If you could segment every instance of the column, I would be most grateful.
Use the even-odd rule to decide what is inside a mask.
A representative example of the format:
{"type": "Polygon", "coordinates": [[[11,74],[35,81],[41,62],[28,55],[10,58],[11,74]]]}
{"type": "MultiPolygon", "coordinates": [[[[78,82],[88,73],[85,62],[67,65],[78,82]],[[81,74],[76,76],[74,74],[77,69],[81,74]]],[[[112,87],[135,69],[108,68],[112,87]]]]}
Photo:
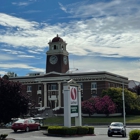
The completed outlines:
{"type": "Polygon", "coordinates": [[[44,85],[44,106],[46,109],[47,105],[47,83],[43,83],[44,85]]]}
{"type": "Polygon", "coordinates": [[[61,107],[61,83],[59,81],[58,86],[58,106],[61,107]]]}
{"type": "Polygon", "coordinates": [[[55,109],[57,106],[57,100],[55,100],[55,109]]]}

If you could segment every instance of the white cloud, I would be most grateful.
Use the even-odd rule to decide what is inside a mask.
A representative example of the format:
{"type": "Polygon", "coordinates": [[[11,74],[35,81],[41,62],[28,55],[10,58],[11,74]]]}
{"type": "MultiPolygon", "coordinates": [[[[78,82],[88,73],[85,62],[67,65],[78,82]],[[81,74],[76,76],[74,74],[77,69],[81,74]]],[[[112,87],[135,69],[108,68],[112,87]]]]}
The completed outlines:
{"type": "Polygon", "coordinates": [[[13,5],[21,6],[25,6],[29,5],[29,2],[12,2],[13,5]]]}
{"type": "Polygon", "coordinates": [[[139,81],[140,77],[139,75],[140,67],[140,62],[134,61],[136,62],[132,61],[131,62],[127,61],[123,61],[120,59],[115,59],[117,60],[111,59],[105,59],[96,57],[92,56],[94,57],[84,57],[82,58],[80,57],[74,60],[72,58],[70,61],[70,68],[76,68],[73,70],[77,69],[79,70],[75,72],[89,72],[89,71],[91,72],[106,71],[116,74],[122,75],[129,78],[130,81],[130,79],[134,79],[138,81],[139,81]]]}
{"type": "Polygon", "coordinates": [[[134,12],[139,12],[139,2],[136,0],[133,1],[129,0],[125,1],[119,0],[112,0],[114,1],[106,2],[99,2],[101,1],[94,3],[96,2],[90,1],[80,2],[67,5],[65,5],[65,7],[69,12],[72,16],[71,17],[75,18],[79,17],[80,18],[90,17],[101,18],[104,16],[118,16],[122,15],[122,16],[126,15],[130,15],[136,13],[134,12]]]}
{"type": "Polygon", "coordinates": [[[29,53],[38,54],[40,54],[40,52],[36,50],[37,51],[32,50],[28,50],[29,53]]]}
{"type": "MultiPolygon", "coordinates": [[[[0,62],[6,61],[9,60],[7,61],[14,60],[16,59],[10,55],[0,53],[0,62]]],[[[0,63],[0,65],[1,65],[1,64],[0,63]]]]}
{"type": "Polygon", "coordinates": [[[17,55],[18,57],[27,58],[35,58],[35,56],[27,55],[17,55]]]}
{"type": "Polygon", "coordinates": [[[29,69],[31,71],[38,71],[43,72],[46,70],[39,68],[33,67],[26,64],[19,64],[21,63],[17,64],[19,63],[15,64],[10,63],[8,64],[0,64],[0,68],[5,69],[11,69],[16,68],[20,69],[18,68],[23,69],[29,69]]]}
{"type": "MultiPolygon", "coordinates": [[[[4,14],[0,14],[5,17],[0,19],[0,24],[11,27],[11,30],[7,29],[4,33],[0,35],[0,42],[12,45],[16,47],[20,46],[29,48],[44,48],[48,46],[48,41],[53,38],[55,34],[59,33],[68,43],[68,49],[70,53],[81,55],[88,55],[98,53],[102,56],[107,56],[120,57],[124,56],[133,57],[139,57],[139,54],[137,50],[140,42],[139,38],[140,34],[139,30],[140,26],[138,21],[140,21],[139,14],[139,10],[138,13],[134,15],[124,15],[123,17],[119,16],[109,16],[100,18],[93,18],[77,21],[66,23],[60,23],[56,25],[41,24],[34,22],[30,22],[23,19],[11,16],[4,14]],[[12,27],[19,27],[13,31],[12,27]]],[[[108,9],[112,8],[111,6],[115,5],[116,1],[109,3],[100,3],[94,4],[97,8],[104,4],[103,9],[108,9]]],[[[83,6],[80,6],[75,9],[75,11],[82,8],[83,10],[83,6]]],[[[90,8],[90,5],[84,5],[84,7],[90,8]]],[[[122,4],[120,0],[117,4],[120,5],[122,4]]],[[[92,9],[93,12],[96,9],[92,9]]],[[[120,9],[122,10],[122,6],[120,9]]],[[[106,11],[109,12],[109,10],[106,11]]]]}
{"type": "Polygon", "coordinates": [[[0,77],[1,77],[7,73],[6,71],[0,71],[0,77]]]}
{"type": "MultiPolygon", "coordinates": [[[[24,19],[12,16],[2,13],[0,13],[0,25],[7,27],[10,27],[8,28],[12,27],[21,28],[18,30],[23,29],[21,30],[26,29],[32,29],[39,24],[35,22],[30,22],[24,19]]],[[[7,32],[12,33],[11,30],[12,32],[11,28],[10,30],[7,30],[7,32]]]]}
{"type": "MultiPolygon", "coordinates": [[[[134,77],[138,79],[139,77],[134,75],[136,72],[139,73],[139,63],[127,63],[123,61],[119,58],[124,57],[128,57],[132,58],[139,57],[140,48],[139,43],[140,45],[140,23],[140,11],[138,1],[134,0],[134,1],[129,0],[125,1],[119,0],[114,0],[109,2],[99,2],[87,1],[66,5],[59,3],[60,8],[69,16],[65,18],[70,18],[69,22],[53,24],[51,25],[48,23],[40,23],[20,18],[6,14],[0,12],[0,26],[4,27],[0,31],[0,43],[15,47],[13,51],[7,49],[3,49],[3,51],[13,54],[18,54],[19,57],[30,58],[36,58],[32,55],[28,55],[27,52],[37,54],[41,53],[47,48],[49,40],[51,40],[57,33],[61,37],[68,43],[67,48],[68,52],[72,55],[78,56],[81,58],[75,61],[75,65],[80,69],[87,68],[87,72],[89,70],[109,71],[119,73],[128,77],[134,77]],[[25,48],[26,52],[27,53],[23,52],[23,55],[18,49],[20,45],[20,48],[25,48]],[[105,60],[101,57],[107,57],[109,59],[105,60]],[[84,56],[88,57],[87,59],[83,59],[84,56]],[[103,59],[100,59],[95,57],[100,57],[103,59]],[[114,58],[118,58],[117,60],[112,59],[114,58]]],[[[21,68],[18,63],[18,68],[29,69],[33,71],[38,71],[38,69],[21,63],[21,68]]],[[[13,58],[9,56],[0,55],[1,60],[12,60],[13,58]]],[[[13,64],[13,68],[16,68],[17,66],[13,64]]],[[[3,64],[1,67],[6,68],[3,64]]]]}
{"type": "Polygon", "coordinates": [[[21,51],[12,50],[8,49],[1,49],[2,51],[7,52],[10,54],[25,54],[25,52],[21,51]]]}
{"type": "Polygon", "coordinates": [[[67,13],[68,13],[66,8],[60,3],[58,3],[60,7],[60,9],[67,13]]]}

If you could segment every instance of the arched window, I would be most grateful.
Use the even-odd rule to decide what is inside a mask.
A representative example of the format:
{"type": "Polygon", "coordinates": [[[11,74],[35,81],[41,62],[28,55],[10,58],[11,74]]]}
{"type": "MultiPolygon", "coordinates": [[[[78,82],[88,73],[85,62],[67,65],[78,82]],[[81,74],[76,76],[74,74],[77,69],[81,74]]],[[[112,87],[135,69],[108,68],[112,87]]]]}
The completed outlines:
{"type": "Polygon", "coordinates": [[[56,44],[55,46],[54,44],[54,50],[58,49],[57,48],[56,44]]]}

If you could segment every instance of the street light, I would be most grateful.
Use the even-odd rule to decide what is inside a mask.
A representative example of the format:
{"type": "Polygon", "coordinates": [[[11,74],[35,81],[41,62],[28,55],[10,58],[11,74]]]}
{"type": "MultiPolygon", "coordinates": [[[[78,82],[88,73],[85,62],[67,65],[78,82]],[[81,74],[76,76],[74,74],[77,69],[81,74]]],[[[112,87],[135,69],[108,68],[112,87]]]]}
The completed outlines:
{"type": "Polygon", "coordinates": [[[125,103],[124,90],[124,83],[120,77],[118,76],[117,75],[118,79],[119,77],[122,82],[122,95],[123,107],[123,121],[124,125],[126,125],[125,114],[125,103]]]}
{"type": "Polygon", "coordinates": [[[122,88],[122,94],[123,106],[123,115],[124,125],[126,125],[125,121],[126,123],[125,118],[125,103],[124,90],[124,81],[122,84],[123,88],[122,86],[123,90],[122,88]]]}

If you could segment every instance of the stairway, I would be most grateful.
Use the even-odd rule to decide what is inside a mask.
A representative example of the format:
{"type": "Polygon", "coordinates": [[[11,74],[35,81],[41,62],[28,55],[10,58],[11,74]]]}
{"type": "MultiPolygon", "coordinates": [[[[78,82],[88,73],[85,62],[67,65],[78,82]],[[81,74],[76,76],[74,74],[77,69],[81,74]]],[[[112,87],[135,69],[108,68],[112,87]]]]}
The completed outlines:
{"type": "Polygon", "coordinates": [[[53,111],[52,109],[46,109],[40,114],[40,118],[41,117],[45,118],[52,117],[54,116],[53,111]]]}

